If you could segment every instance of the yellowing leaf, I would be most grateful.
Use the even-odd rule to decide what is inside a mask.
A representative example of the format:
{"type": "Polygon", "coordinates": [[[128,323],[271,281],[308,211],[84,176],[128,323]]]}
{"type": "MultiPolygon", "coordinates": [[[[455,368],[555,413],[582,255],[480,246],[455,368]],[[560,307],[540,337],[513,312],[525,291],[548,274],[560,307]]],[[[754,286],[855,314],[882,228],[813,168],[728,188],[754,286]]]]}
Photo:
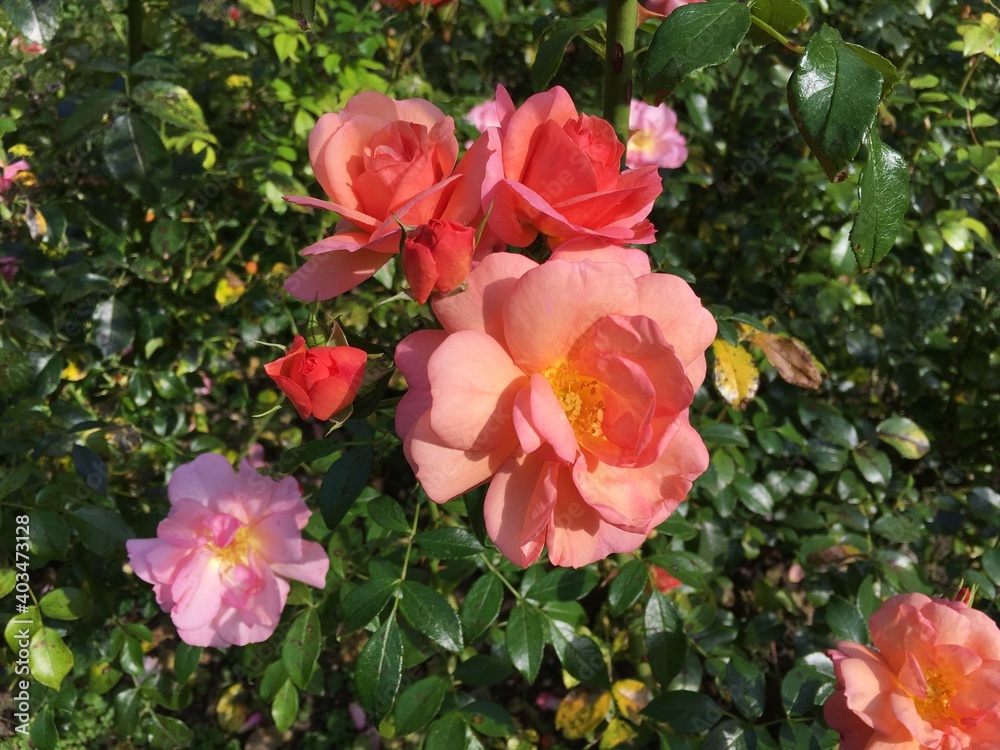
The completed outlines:
{"type": "Polygon", "coordinates": [[[219,281],[216,287],[214,296],[216,300],[221,307],[225,307],[233,303],[239,299],[245,291],[245,284],[234,274],[227,272],[226,276],[219,281]]]}
{"type": "Polygon", "coordinates": [[[630,741],[639,733],[624,720],[616,717],[610,722],[607,730],[603,733],[599,746],[601,750],[609,750],[630,741]]]}
{"type": "Polygon", "coordinates": [[[615,682],[612,686],[612,694],[619,713],[634,723],[639,723],[639,714],[652,698],[652,694],[645,684],[638,680],[632,679],[625,679],[615,682]]]}
{"type": "Polygon", "coordinates": [[[796,338],[787,335],[764,332],[751,328],[747,333],[747,340],[759,348],[785,381],[802,388],[817,389],[822,385],[823,377],[815,358],[803,342],[796,338]]]}
{"type": "Polygon", "coordinates": [[[246,691],[242,685],[237,683],[226,690],[219,699],[216,708],[216,715],[218,723],[223,730],[230,734],[238,732],[246,722],[250,712],[246,702],[247,698],[246,691]]]}
{"type": "Polygon", "coordinates": [[[37,240],[42,239],[45,235],[47,231],[47,222],[41,211],[29,204],[25,213],[25,219],[32,239],[37,240]]]}
{"type": "Polygon", "coordinates": [[[759,384],[759,372],[756,365],[748,351],[741,347],[731,345],[720,338],[712,343],[712,349],[715,360],[713,371],[715,385],[718,391],[729,404],[739,410],[743,410],[755,397],[759,384]]]}
{"type": "Polygon", "coordinates": [[[87,374],[85,363],[79,360],[70,360],[62,372],[61,379],[73,382],[77,382],[85,378],[87,374]]]}
{"type": "Polygon", "coordinates": [[[225,85],[229,88],[239,88],[250,87],[253,82],[249,76],[232,74],[225,79],[225,85]]]}
{"type": "Polygon", "coordinates": [[[904,417],[893,417],[878,424],[877,433],[880,438],[898,451],[903,457],[911,459],[918,459],[922,457],[929,451],[930,442],[927,436],[917,424],[904,417]]]}
{"type": "Polygon", "coordinates": [[[555,726],[569,739],[581,739],[593,732],[605,718],[610,707],[612,698],[611,693],[607,690],[598,692],[585,689],[571,690],[562,701],[556,713],[555,726]]]}

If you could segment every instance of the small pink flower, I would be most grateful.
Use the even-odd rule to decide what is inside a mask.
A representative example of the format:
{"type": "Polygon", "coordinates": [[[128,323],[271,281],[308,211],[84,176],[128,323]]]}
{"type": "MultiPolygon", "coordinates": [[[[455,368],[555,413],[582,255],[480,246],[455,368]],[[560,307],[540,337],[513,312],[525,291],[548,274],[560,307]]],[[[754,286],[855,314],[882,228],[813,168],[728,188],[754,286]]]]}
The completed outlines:
{"type": "Polygon", "coordinates": [[[705,2],[705,0],[647,0],[644,4],[647,10],[666,16],[667,16],[675,10],[685,5],[696,3],[705,2]]]}
{"type": "Polygon", "coordinates": [[[891,748],[895,750],[1000,750],[1000,630],[990,617],[959,602],[932,598],[919,594],[904,594],[890,598],[870,619],[871,638],[878,651],[853,642],[837,642],[837,650],[830,651],[838,686],[824,707],[826,723],[841,734],[841,750],[868,750],[872,748],[891,748]]]}
{"type": "Polygon", "coordinates": [[[311,515],[294,477],[277,481],[260,475],[245,461],[237,474],[224,457],[216,454],[204,454],[175,470],[167,486],[171,512],[159,523],[156,538],[128,540],[129,562],[138,577],[153,585],[158,603],[170,614],[181,639],[190,645],[223,647],[264,641],[275,631],[289,591],[288,579],[299,580],[317,588],[324,588],[329,561],[321,544],[303,540],[301,534],[311,515]]]}
{"type": "Polygon", "coordinates": [[[19,271],[20,265],[20,260],[14,256],[0,257],[0,276],[8,283],[12,283],[19,271]]]}
{"type": "Polygon", "coordinates": [[[30,168],[28,162],[20,160],[3,167],[2,175],[0,175],[0,198],[12,186],[16,175],[22,172],[26,171],[30,168]]]}
{"type": "Polygon", "coordinates": [[[630,169],[650,165],[665,168],[676,168],[682,165],[688,156],[686,141],[677,129],[677,116],[673,109],[664,104],[655,107],[638,100],[631,101],[629,126],[631,133],[627,146],[626,157],[626,164],[630,169]]]}
{"type": "Polygon", "coordinates": [[[497,113],[496,101],[491,99],[476,105],[464,116],[464,119],[474,125],[480,133],[486,132],[489,127],[500,127],[501,123],[497,113]]]}
{"type": "Polygon", "coordinates": [[[43,55],[47,52],[47,48],[39,43],[31,41],[25,42],[20,36],[16,36],[10,43],[10,48],[14,50],[19,50],[23,53],[30,56],[43,55]]]}

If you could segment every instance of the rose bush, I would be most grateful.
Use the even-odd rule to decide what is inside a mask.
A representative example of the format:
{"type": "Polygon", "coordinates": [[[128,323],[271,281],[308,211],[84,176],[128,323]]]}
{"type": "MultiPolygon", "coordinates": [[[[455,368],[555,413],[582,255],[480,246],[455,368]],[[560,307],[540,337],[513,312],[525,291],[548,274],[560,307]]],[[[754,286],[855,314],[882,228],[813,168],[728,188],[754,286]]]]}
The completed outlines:
{"type": "Polygon", "coordinates": [[[157,525],[157,538],[128,540],[129,563],[139,578],[153,585],[157,601],[170,615],[181,639],[191,645],[221,647],[266,641],[275,630],[288,595],[290,578],[322,589],[330,563],[321,544],[302,540],[301,533],[311,514],[293,477],[276,481],[258,474],[246,461],[236,473],[225,458],[216,454],[203,454],[191,462],[177,467],[167,484],[171,513],[157,525]]]}
{"type": "Polygon", "coordinates": [[[647,256],[640,251],[611,247],[555,254],[542,266],[519,254],[493,254],[470,273],[466,292],[434,300],[433,307],[445,330],[412,333],[396,348],[396,360],[410,387],[397,408],[396,424],[406,455],[431,500],[442,503],[492,478],[485,502],[486,528],[499,549],[516,564],[529,565],[547,545],[552,564],[579,567],[615,552],[633,551],[683,500],[693,481],[709,465],[706,447],[688,422],[687,409],[707,370],[704,353],[714,337],[717,325],[687,284],[675,276],[651,274],[647,256]]]}
{"type": "Polygon", "coordinates": [[[842,735],[842,750],[874,750],[891,747],[897,750],[960,749],[995,750],[1000,747],[1000,630],[991,618],[961,602],[930,598],[921,594],[902,594],[889,599],[870,619],[871,640],[877,650],[852,642],[837,642],[837,649],[830,652],[837,679],[837,688],[826,704],[824,712],[827,722],[842,735]]]}
{"type": "Polygon", "coordinates": [[[285,356],[265,365],[265,371],[289,398],[303,419],[313,416],[324,421],[343,409],[354,400],[361,385],[367,355],[363,350],[346,346],[330,347],[326,346],[307,348],[303,336],[295,336],[285,356]]]}

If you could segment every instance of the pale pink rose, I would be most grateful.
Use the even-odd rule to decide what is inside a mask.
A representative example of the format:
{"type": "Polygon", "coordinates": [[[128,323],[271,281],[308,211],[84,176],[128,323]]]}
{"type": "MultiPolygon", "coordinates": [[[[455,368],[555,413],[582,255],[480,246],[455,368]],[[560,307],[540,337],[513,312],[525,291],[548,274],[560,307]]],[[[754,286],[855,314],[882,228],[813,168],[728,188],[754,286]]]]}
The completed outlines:
{"type": "MultiPolygon", "coordinates": [[[[478,227],[482,216],[480,194],[488,153],[485,145],[470,150],[456,166],[458,149],[453,120],[427,101],[415,99],[397,101],[377,92],[364,92],[354,96],[340,112],[322,115],[309,138],[309,153],[316,178],[331,200],[325,201],[307,197],[286,197],[291,203],[333,211],[341,217],[334,234],[302,250],[308,262],[287,280],[284,288],[293,296],[304,301],[327,300],[349,290],[373,275],[400,250],[400,223],[411,228],[436,219],[478,227]]],[[[492,249],[493,236],[483,236],[479,248],[492,249]]]]}
{"type": "Polygon", "coordinates": [[[3,167],[2,174],[0,174],[0,198],[13,185],[15,176],[20,173],[29,170],[29,163],[23,160],[20,160],[3,167]]]}
{"type": "Polygon", "coordinates": [[[837,642],[837,649],[830,652],[838,684],[823,710],[827,723],[842,735],[841,750],[1000,750],[1000,630],[991,618],[961,602],[930,598],[921,594],[902,594],[889,599],[870,619],[871,639],[878,651],[853,642],[837,642]]]}
{"type": "Polygon", "coordinates": [[[673,109],[664,104],[654,107],[640,100],[631,100],[629,128],[631,134],[627,145],[626,160],[627,167],[634,168],[650,165],[665,168],[677,168],[686,161],[688,155],[685,137],[677,130],[677,116],[673,109]]]}
{"type": "Polygon", "coordinates": [[[167,485],[171,511],[158,526],[156,538],[127,541],[130,564],[138,577],[153,585],[158,603],[170,614],[180,638],[190,645],[223,647],[264,641],[275,631],[289,591],[289,578],[323,589],[330,560],[320,544],[303,540],[301,533],[311,514],[293,477],[278,481],[262,476],[245,461],[237,474],[222,455],[204,454],[176,469],[167,485]]]}
{"type": "Polygon", "coordinates": [[[707,0],[647,0],[643,4],[647,10],[666,16],[667,16],[675,10],[685,5],[703,2],[707,0]]]}
{"type": "Polygon", "coordinates": [[[405,338],[396,348],[396,362],[410,387],[397,407],[396,430],[404,440],[404,452],[431,500],[443,503],[490,479],[484,509],[488,533],[502,553],[522,567],[536,561],[545,545],[553,565],[580,567],[613,553],[633,551],[683,501],[693,482],[709,465],[705,445],[688,420],[688,407],[706,372],[705,351],[714,338],[717,324],[688,285],[676,276],[651,274],[648,257],[640,250],[606,247],[555,252],[542,266],[518,254],[498,253],[485,257],[469,275],[465,292],[433,300],[432,307],[445,329],[419,331],[405,338]]]}
{"type": "Polygon", "coordinates": [[[579,114],[567,91],[559,86],[531,97],[517,110],[504,87],[497,88],[496,105],[501,126],[488,128],[475,144],[488,143],[490,153],[483,190],[483,210],[489,210],[489,226],[503,242],[525,248],[541,233],[553,249],[567,241],[582,238],[616,244],[653,242],[655,231],[646,218],[663,187],[655,166],[620,172],[620,161],[624,148],[608,122],[600,118],[579,114]]]}
{"type": "Polygon", "coordinates": [[[499,127],[501,123],[498,117],[496,103],[494,100],[488,100],[476,105],[464,116],[464,119],[472,124],[481,134],[491,127],[499,127]]]}

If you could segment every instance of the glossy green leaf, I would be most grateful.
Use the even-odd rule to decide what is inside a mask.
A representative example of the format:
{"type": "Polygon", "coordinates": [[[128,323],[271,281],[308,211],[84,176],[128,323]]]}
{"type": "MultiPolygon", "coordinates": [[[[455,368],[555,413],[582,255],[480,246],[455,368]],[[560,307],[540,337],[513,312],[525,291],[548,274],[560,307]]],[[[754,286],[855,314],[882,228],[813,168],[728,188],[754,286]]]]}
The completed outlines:
{"type": "Polygon", "coordinates": [[[599,582],[599,577],[592,567],[578,568],[557,568],[549,571],[533,584],[526,593],[527,597],[541,603],[552,601],[572,601],[581,599],[589,593],[599,582]]]}
{"type": "Polygon", "coordinates": [[[901,78],[894,64],[884,57],[862,46],[848,43],[847,46],[854,51],[870,66],[878,71],[881,75],[883,79],[882,95],[883,99],[888,95],[901,78]]]}
{"type": "Polygon", "coordinates": [[[92,601],[90,595],[81,588],[66,587],[53,590],[44,595],[39,601],[40,610],[44,616],[62,620],[74,620],[90,615],[92,608],[92,601]]]}
{"type": "Polygon", "coordinates": [[[51,628],[44,626],[31,636],[29,648],[29,666],[33,679],[55,690],[59,690],[62,681],[71,670],[74,662],[74,656],[59,634],[51,628]]]}
{"type": "Polygon", "coordinates": [[[459,712],[454,711],[431,723],[423,750],[467,750],[466,741],[467,726],[463,717],[459,712]]]}
{"type": "Polygon", "coordinates": [[[299,709],[299,698],[298,691],[290,678],[286,679],[277,692],[271,706],[271,715],[279,731],[285,731],[291,727],[297,717],[299,709]]]}
{"type": "Polygon", "coordinates": [[[865,644],[868,640],[868,628],[864,618],[856,605],[840,597],[833,596],[823,610],[828,624],[837,640],[842,640],[865,644]]]}
{"type": "Polygon", "coordinates": [[[396,735],[403,736],[423,729],[437,714],[441,707],[449,686],[448,681],[441,677],[433,676],[417,681],[399,695],[394,711],[396,735]]]}
{"type": "Polygon", "coordinates": [[[286,634],[282,647],[282,658],[289,676],[298,688],[305,690],[316,668],[323,640],[319,617],[315,609],[308,609],[306,613],[296,618],[286,634]]]}
{"type": "Polygon", "coordinates": [[[363,705],[377,716],[383,716],[391,710],[400,684],[402,669],[403,645],[398,625],[395,618],[389,618],[373,633],[359,655],[355,676],[359,696],[363,705]]]}
{"type": "Polygon", "coordinates": [[[654,590],[646,606],[644,617],[644,636],[647,655],[653,674],[662,687],[668,685],[680,671],[684,665],[688,644],[688,639],[683,627],[683,623],[672,602],[658,591],[654,590]]]}
{"type": "Polygon", "coordinates": [[[59,740],[59,736],[55,721],[55,712],[52,706],[46,704],[38,713],[31,722],[29,733],[33,746],[39,750],[55,750],[59,740]]]}
{"type": "Polygon", "coordinates": [[[170,124],[183,129],[207,134],[208,128],[201,107],[185,88],[167,81],[151,80],[141,83],[132,90],[132,98],[144,111],[170,124]]]}
{"type": "Polygon", "coordinates": [[[752,750],[758,747],[757,739],[753,729],[732,719],[721,722],[709,732],[699,750],[752,750]]]}
{"type": "Polygon", "coordinates": [[[340,609],[340,616],[343,627],[346,631],[354,631],[366,626],[375,616],[379,614],[400,586],[400,582],[394,578],[385,578],[377,577],[369,580],[349,592],[345,597],[340,609]]]}
{"type": "Polygon", "coordinates": [[[869,147],[868,160],[861,173],[859,181],[859,194],[860,208],[850,234],[850,243],[860,268],[871,269],[888,254],[903,226],[903,219],[909,204],[909,170],[903,158],[896,152],[881,142],[873,130],[868,137],[869,147]]]}
{"type": "Polygon", "coordinates": [[[398,502],[385,495],[379,495],[370,501],[368,505],[368,512],[371,519],[376,523],[386,529],[407,534],[410,530],[410,523],[398,502]]]}
{"type": "Polygon", "coordinates": [[[103,150],[105,163],[112,177],[134,195],[150,203],[155,202],[160,190],[160,185],[168,180],[170,164],[167,152],[159,135],[146,120],[137,114],[127,113],[118,116],[105,132],[103,150]]]}
{"type": "Polygon", "coordinates": [[[487,632],[496,620],[500,612],[504,596],[504,587],[499,578],[491,574],[480,576],[469,589],[460,607],[459,614],[466,643],[471,643],[487,632]]]}
{"type": "MultiPolygon", "coordinates": [[[[751,15],[763,22],[781,34],[787,35],[804,24],[809,18],[809,11],[796,0],[755,0],[750,7],[751,15]]],[[[765,45],[776,39],[755,24],[751,28],[751,39],[754,44],[760,46],[765,45]]]]}
{"type": "Polygon", "coordinates": [[[459,559],[476,555],[484,551],[484,547],[470,531],[460,528],[448,527],[428,530],[417,535],[415,541],[425,555],[443,560],[459,559]]]}
{"type": "Polygon", "coordinates": [[[402,588],[401,610],[411,625],[447,651],[460,652],[463,646],[462,630],[458,615],[444,597],[436,591],[424,585],[411,581],[403,581],[402,588]]]}
{"type": "Polygon", "coordinates": [[[517,728],[508,711],[496,703],[486,700],[476,700],[461,709],[469,725],[477,732],[492,737],[510,737],[516,735],[517,728]]]}
{"type": "Polygon", "coordinates": [[[739,656],[734,655],[730,660],[726,668],[725,681],[733,702],[741,713],[749,720],[754,721],[763,715],[765,700],[765,680],[764,673],[757,667],[739,656]]]}
{"type": "Polygon", "coordinates": [[[95,506],[87,506],[74,511],[68,518],[77,531],[84,546],[90,551],[99,556],[107,556],[123,553],[126,540],[137,537],[135,533],[116,510],[110,508],[95,506]]]}
{"type": "Polygon", "coordinates": [[[758,515],[770,515],[773,511],[774,501],[772,496],[764,485],[753,481],[745,475],[741,474],[734,478],[733,485],[740,501],[752,512],[758,515]]]}
{"type": "Polygon", "coordinates": [[[132,311],[124,302],[117,298],[112,298],[101,302],[94,309],[93,318],[94,324],[93,335],[93,342],[105,357],[121,352],[133,343],[135,336],[135,328],[132,311]]]}
{"type": "Polygon", "coordinates": [[[695,733],[704,731],[715,725],[723,715],[722,709],[709,697],[701,693],[683,690],[667,691],[654,698],[643,710],[643,714],[659,722],[669,724],[675,731],[683,733],[695,733]]]}
{"type": "Polygon", "coordinates": [[[660,24],[643,59],[641,73],[643,95],[647,102],[660,102],[689,74],[706,67],[723,63],[733,54],[750,27],[751,15],[747,6],[734,0],[714,0],[713,2],[685,5],[675,10],[660,24]]]}
{"type": "Polygon", "coordinates": [[[606,661],[600,647],[594,639],[586,635],[576,633],[575,629],[571,624],[550,618],[548,622],[550,640],[564,668],[570,675],[584,683],[608,689],[611,685],[606,661]]]}
{"type": "Polygon", "coordinates": [[[175,652],[173,667],[174,675],[178,683],[182,684],[186,682],[190,677],[194,675],[200,660],[203,651],[203,647],[193,646],[180,641],[175,652]]]}
{"type": "Polygon", "coordinates": [[[365,488],[374,458],[374,450],[370,444],[349,449],[331,466],[324,479],[319,492],[318,503],[327,527],[332,530],[336,528],[365,488]]]}
{"type": "Polygon", "coordinates": [[[469,685],[477,687],[487,687],[498,684],[511,675],[513,669],[508,661],[491,654],[478,654],[456,666],[454,678],[469,685]]]}
{"type": "Polygon", "coordinates": [[[62,0],[2,0],[1,6],[6,13],[11,23],[30,41],[42,44],[48,44],[55,35],[60,25],[62,0]]]}
{"type": "Polygon", "coordinates": [[[930,449],[930,441],[922,429],[910,419],[896,416],[885,420],[878,425],[877,430],[878,437],[897,450],[904,458],[913,459],[918,459],[924,456],[930,449]]]}
{"type": "Polygon", "coordinates": [[[531,82],[535,91],[541,91],[547,88],[562,62],[566,47],[577,36],[577,28],[572,19],[560,17],[554,17],[542,33],[538,45],[538,50],[531,69],[531,82]]]}
{"type": "Polygon", "coordinates": [[[534,682],[540,667],[544,649],[544,618],[532,605],[520,603],[511,610],[506,629],[506,648],[513,664],[529,683],[534,682]]]}
{"type": "Polygon", "coordinates": [[[641,597],[649,578],[649,570],[645,562],[638,560],[630,560],[619,568],[617,574],[609,586],[608,595],[609,606],[613,615],[620,615],[630,608],[641,597]]]}
{"type": "Polygon", "coordinates": [[[831,181],[839,181],[847,164],[856,154],[875,117],[882,90],[882,75],[843,42],[837,30],[825,25],[811,39],[788,85],[789,105],[797,126],[831,181]]]}
{"type": "Polygon", "coordinates": [[[0,389],[9,393],[15,393],[27,388],[31,381],[32,371],[30,360],[23,353],[10,349],[0,349],[0,389]]]}

